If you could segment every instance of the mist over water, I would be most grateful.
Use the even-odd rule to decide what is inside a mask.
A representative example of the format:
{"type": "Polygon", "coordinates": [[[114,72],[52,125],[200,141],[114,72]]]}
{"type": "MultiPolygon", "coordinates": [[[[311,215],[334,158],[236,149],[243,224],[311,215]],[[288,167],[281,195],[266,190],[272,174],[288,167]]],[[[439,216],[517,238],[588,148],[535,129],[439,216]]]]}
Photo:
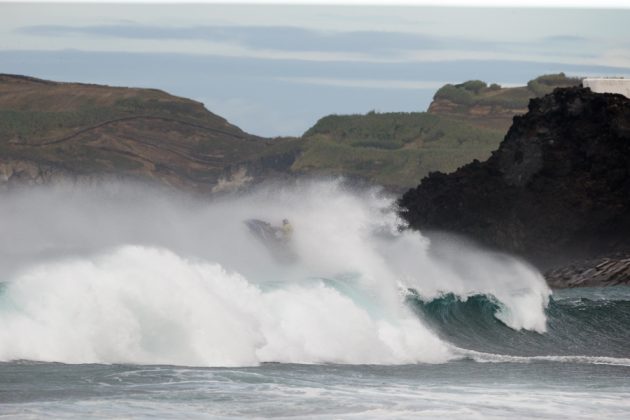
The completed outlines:
{"type": "Polygon", "coordinates": [[[465,356],[407,303],[411,295],[427,301],[449,294],[463,300],[476,295],[492,296],[498,304],[493,316],[510,330],[546,331],[546,309],[550,293],[540,273],[515,258],[494,254],[450,241],[432,242],[417,232],[399,232],[392,198],[375,189],[352,190],[337,180],[266,186],[246,194],[213,200],[134,184],[108,184],[91,187],[65,186],[8,191],[1,194],[0,262],[0,362],[20,359],[74,363],[122,363],[203,366],[253,366],[264,362],[370,364],[441,363],[465,356]],[[287,217],[295,228],[291,246],[298,258],[294,264],[279,263],[263,243],[252,235],[243,221],[253,218],[265,220],[277,226],[287,217]]]}

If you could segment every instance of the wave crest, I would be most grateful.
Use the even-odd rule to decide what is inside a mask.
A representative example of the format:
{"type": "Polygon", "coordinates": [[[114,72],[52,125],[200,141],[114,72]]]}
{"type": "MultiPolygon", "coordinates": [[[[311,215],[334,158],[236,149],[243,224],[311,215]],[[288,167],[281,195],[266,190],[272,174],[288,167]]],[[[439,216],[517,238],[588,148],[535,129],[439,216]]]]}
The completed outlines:
{"type": "Polygon", "coordinates": [[[167,250],[140,246],[125,246],[108,254],[89,259],[76,259],[38,266],[23,273],[5,288],[0,305],[0,360],[26,359],[72,363],[120,363],[234,366],[255,365],[262,362],[395,364],[423,362],[443,362],[451,357],[446,345],[426,329],[411,313],[392,319],[375,317],[351,299],[320,280],[263,291],[238,274],[226,272],[220,265],[186,260],[167,250]]]}
{"type": "Polygon", "coordinates": [[[496,297],[495,317],[514,330],[544,331],[549,291],[540,273],[517,259],[484,251],[454,240],[430,239],[414,231],[399,232],[392,199],[377,190],[351,191],[339,181],[315,181],[286,186],[268,186],[241,196],[212,201],[125,184],[105,188],[35,189],[1,193],[0,218],[15,222],[1,226],[3,236],[16,240],[0,242],[0,276],[8,281],[0,292],[0,360],[26,359],[78,363],[94,362],[220,366],[251,365],[268,362],[391,364],[446,361],[454,357],[451,344],[432,332],[405,302],[403,290],[413,289],[426,302],[444,293],[465,297],[480,293],[496,297]],[[288,217],[294,227],[291,246],[299,257],[296,264],[281,265],[247,229],[243,221],[256,217],[275,224],[288,217]]]}

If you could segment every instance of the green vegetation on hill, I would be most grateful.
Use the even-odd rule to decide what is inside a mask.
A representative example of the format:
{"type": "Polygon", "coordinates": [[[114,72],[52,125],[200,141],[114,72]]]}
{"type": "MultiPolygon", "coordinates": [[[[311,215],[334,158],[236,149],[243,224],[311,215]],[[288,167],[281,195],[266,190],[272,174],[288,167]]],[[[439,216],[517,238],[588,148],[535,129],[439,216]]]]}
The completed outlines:
{"type": "Polygon", "coordinates": [[[429,172],[439,170],[450,172],[473,159],[485,159],[500,141],[504,133],[497,130],[478,128],[449,118],[427,113],[377,113],[371,112],[366,115],[326,116],[304,134],[304,153],[292,167],[296,170],[349,175],[372,180],[377,183],[395,188],[404,188],[414,185],[429,172]]]}
{"type": "Polygon", "coordinates": [[[31,179],[44,172],[58,172],[65,176],[97,176],[111,174],[155,180],[161,183],[211,190],[219,179],[253,162],[266,159],[274,166],[274,156],[286,154],[296,140],[266,140],[245,133],[222,118],[206,110],[201,103],[167,94],[159,90],[124,88],[73,83],[58,83],[20,76],[0,75],[0,163],[4,164],[1,175],[6,178],[19,177],[25,166],[20,162],[28,162],[31,179]]]}
{"type": "Polygon", "coordinates": [[[580,85],[582,78],[568,77],[563,73],[556,74],[544,75],[532,80],[527,83],[527,88],[537,96],[543,96],[548,94],[558,87],[567,87],[580,85]]]}
{"type": "MultiPolygon", "coordinates": [[[[172,96],[158,90],[147,89],[118,88],[90,85],[54,83],[46,82],[38,83],[37,79],[27,79],[30,83],[14,84],[11,76],[0,76],[0,93],[4,94],[0,101],[0,140],[8,138],[27,140],[32,143],[50,141],[57,137],[72,134],[77,130],[120,119],[146,116],[172,119],[193,124],[228,127],[227,121],[204,109],[202,104],[186,99],[172,96]]],[[[229,126],[234,135],[244,134],[237,128],[229,126]]]]}
{"type": "Polygon", "coordinates": [[[365,115],[332,115],[322,118],[304,134],[304,154],[293,164],[293,169],[304,172],[343,174],[367,179],[380,184],[401,189],[416,185],[431,171],[451,172],[474,159],[485,160],[497,149],[515,114],[525,113],[529,99],[551,92],[554,88],[579,84],[581,79],[567,77],[561,74],[539,76],[523,87],[503,88],[495,83],[489,85],[481,80],[472,80],[456,85],[448,84],[437,91],[428,112],[406,113],[379,113],[371,112],[365,115]]]}
{"type": "Polygon", "coordinates": [[[460,110],[474,105],[502,107],[508,109],[521,109],[526,107],[530,98],[544,95],[552,92],[555,88],[579,85],[582,79],[569,77],[562,73],[541,76],[528,82],[527,86],[508,88],[502,88],[496,84],[488,85],[484,82],[477,79],[454,85],[448,84],[439,89],[434,96],[434,100],[446,100],[460,105],[460,110]]]}

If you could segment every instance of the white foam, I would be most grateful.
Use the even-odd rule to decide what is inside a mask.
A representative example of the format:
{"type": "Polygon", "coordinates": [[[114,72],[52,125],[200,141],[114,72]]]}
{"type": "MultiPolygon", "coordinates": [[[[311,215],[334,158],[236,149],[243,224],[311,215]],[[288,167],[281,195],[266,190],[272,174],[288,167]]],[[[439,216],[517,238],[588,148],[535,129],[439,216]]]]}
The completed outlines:
{"type": "Polygon", "coordinates": [[[338,291],[318,281],[300,285],[290,285],[274,290],[263,292],[236,273],[228,273],[218,265],[188,261],[167,250],[137,246],[125,246],[110,253],[89,259],[79,259],[45,264],[26,271],[9,284],[4,293],[0,318],[0,360],[28,359],[72,363],[131,363],[215,366],[244,366],[269,361],[305,363],[386,363],[443,362],[451,357],[446,347],[409,313],[391,320],[372,317],[366,310],[338,291]]]}
{"type": "Polygon", "coordinates": [[[569,355],[550,355],[528,356],[518,356],[479,352],[470,350],[455,349],[454,353],[458,354],[462,357],[470,358],[481,363],[516,363],[547,362],[585,364],[621,366],[630,366],[630,358],[622,358],[603,356],[569,355]]]}
{"type": "Polygon", "coordinates": [[[290,187],[267,187],[243,196],[213,202],[127,185],[115,184],[99,188],[39,189],[5,193],[0,201],[0,218],[11,221],[0,226],[2,238],[14,238],[0,244],[0,275],[9,280],[0,295],[0,360],[27,359],[74,363],[95,362],[159,363],[212,366],[254,365],[265,361],[311,363],[384,363],[444,362],[453,357],[447,344],[438,339],[404,304],[400,291],[412,287],[427,299],[448,291],[463,297],[478,293],[492,294],[504,304],[498,317],[510,327],[545,331],[545,308],[549,293],[540,274],[520,261],[458,245],[455,252],[433,252],[439,247],[416,232],[396,233],[397,215],[391,210],[392,200],[375,191],[349,192],[337,181],[301,183],[290,187]],[[280,265],[247,230],[242,220],[255,217],[275,223],[289,217],[295,229],[292,245],[301,259],[295,265],[280,265]]]}

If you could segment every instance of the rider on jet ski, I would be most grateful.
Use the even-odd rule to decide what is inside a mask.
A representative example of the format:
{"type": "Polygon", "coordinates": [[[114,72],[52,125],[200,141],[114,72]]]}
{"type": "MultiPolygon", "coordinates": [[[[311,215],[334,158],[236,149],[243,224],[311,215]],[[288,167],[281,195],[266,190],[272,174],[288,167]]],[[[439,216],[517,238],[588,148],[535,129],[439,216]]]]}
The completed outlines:
{"type": "Polygon", "coordinates": [[[290,223],[288,219],[284,218],[282,222],[282,226],[276,230],[279,234],[279,239],[281,239],[285,242],[289,242],[291,240],[293,233],[293,227],[290,223]]]}

